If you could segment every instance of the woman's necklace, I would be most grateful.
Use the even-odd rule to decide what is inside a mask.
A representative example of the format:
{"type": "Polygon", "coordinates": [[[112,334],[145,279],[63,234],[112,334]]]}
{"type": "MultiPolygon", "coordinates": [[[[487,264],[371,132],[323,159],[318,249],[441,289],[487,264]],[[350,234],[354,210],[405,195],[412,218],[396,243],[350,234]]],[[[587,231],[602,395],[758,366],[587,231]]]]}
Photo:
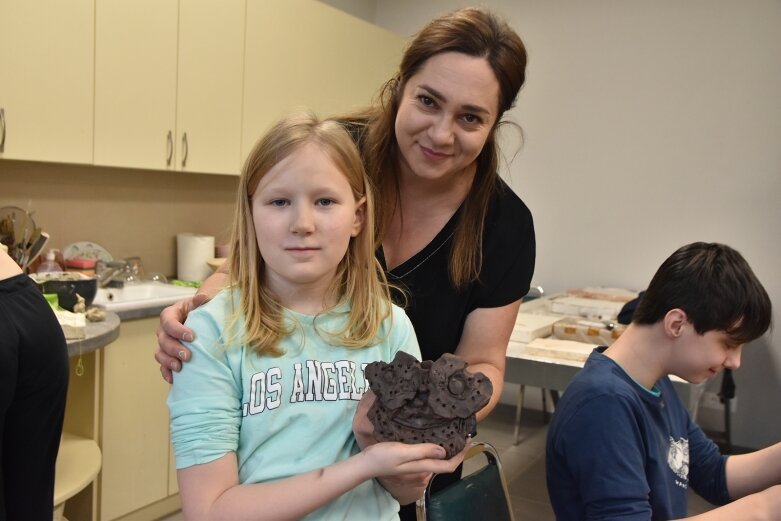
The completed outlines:
{"type": "Polygon", "coordinates": [[[454,236],[455,230],[453,230],[440,244],[423,259],[421,261],[401,275],[398,275],[391,273],[392,270],[388,272],[395,278],[401,279],[405,277],[417,269],[436,253],[454,236]]]}

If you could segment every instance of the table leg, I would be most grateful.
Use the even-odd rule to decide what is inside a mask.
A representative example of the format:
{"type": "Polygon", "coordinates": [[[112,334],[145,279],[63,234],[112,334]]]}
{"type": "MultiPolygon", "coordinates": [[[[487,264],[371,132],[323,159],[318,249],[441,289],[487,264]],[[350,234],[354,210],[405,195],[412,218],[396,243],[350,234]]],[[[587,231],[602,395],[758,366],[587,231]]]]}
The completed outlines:
{"type": "Polygon", "coordinates": [[[514,426],[514,440],[513,445],[518,445],[520,442],[520,422],[522,409],[523,405],[525,385],[519,385],[519,390],[517,398],[516,407],[515,421],[514,426]]]}

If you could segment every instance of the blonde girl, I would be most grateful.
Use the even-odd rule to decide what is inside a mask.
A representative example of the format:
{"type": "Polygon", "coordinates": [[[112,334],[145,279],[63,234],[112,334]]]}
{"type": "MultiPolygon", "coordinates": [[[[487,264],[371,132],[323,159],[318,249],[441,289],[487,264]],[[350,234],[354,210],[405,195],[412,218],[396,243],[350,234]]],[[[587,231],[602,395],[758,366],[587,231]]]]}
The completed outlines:
{"type": "Polygon", "coordinates": [[[307,114],[289,117],[275,125],[250,154],[241,175],[233,232],[233,248],[229,259],[232,284],[209,302],[190,313],[186,325],[196,332],[196,340],[188,344],[193,360],[176,376],[168,400],[183,509],[186,519],[398,519],[392,476],[411,473],[450,472],[460,463],[459,457],[444,461],[444,450],[433,444],[378,443],[359,451],[351,426],[356,407],[367,386],[363,376],[364,365],[376,360],[390,361],[400,349],[420,357],[416,338],[408,317],[392,303],[379,264],[375,261],[371,195],[358,151],[342,125],[307,114]],[[375,478],[382,478],[388,491],[375,478]]]}

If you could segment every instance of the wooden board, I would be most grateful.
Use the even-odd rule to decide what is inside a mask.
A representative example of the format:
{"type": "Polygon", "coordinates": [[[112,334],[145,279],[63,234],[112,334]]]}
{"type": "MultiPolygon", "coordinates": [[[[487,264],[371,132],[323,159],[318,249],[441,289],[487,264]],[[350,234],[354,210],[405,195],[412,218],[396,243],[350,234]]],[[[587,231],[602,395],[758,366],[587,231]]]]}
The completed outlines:
{"type": "Polygon", "coordinates": [[[525,350],[527,354],[554,359],[560,359],[584,362],[596,346],[595,344],[588,344],[580,342],[547,338],[537,338],[527,344],[525,350]]]}
{"type": "Polygon", "coordinates": [[[551,336],[553,325],[564,318],[560,316],[541,314],[536,314],[519,312],[511,336],[511,340],[519,342],[529,342],[537,338],[551,336]]]}

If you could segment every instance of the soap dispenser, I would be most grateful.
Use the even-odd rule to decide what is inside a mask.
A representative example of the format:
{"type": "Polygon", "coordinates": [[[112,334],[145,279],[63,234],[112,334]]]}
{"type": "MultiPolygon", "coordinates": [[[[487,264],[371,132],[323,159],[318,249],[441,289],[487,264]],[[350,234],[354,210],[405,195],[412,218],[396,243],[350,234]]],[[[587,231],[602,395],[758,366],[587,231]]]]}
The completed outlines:
{"type": "Polygon", "coordinates": [[[50,249],[46,255],[45,261],[41,263],[37,270],[38,274],[50,272],[57,272],[62,271],[61,266],[56,262],[55,257],[55,252],[60,250],[54,249],[50,249]]]}

